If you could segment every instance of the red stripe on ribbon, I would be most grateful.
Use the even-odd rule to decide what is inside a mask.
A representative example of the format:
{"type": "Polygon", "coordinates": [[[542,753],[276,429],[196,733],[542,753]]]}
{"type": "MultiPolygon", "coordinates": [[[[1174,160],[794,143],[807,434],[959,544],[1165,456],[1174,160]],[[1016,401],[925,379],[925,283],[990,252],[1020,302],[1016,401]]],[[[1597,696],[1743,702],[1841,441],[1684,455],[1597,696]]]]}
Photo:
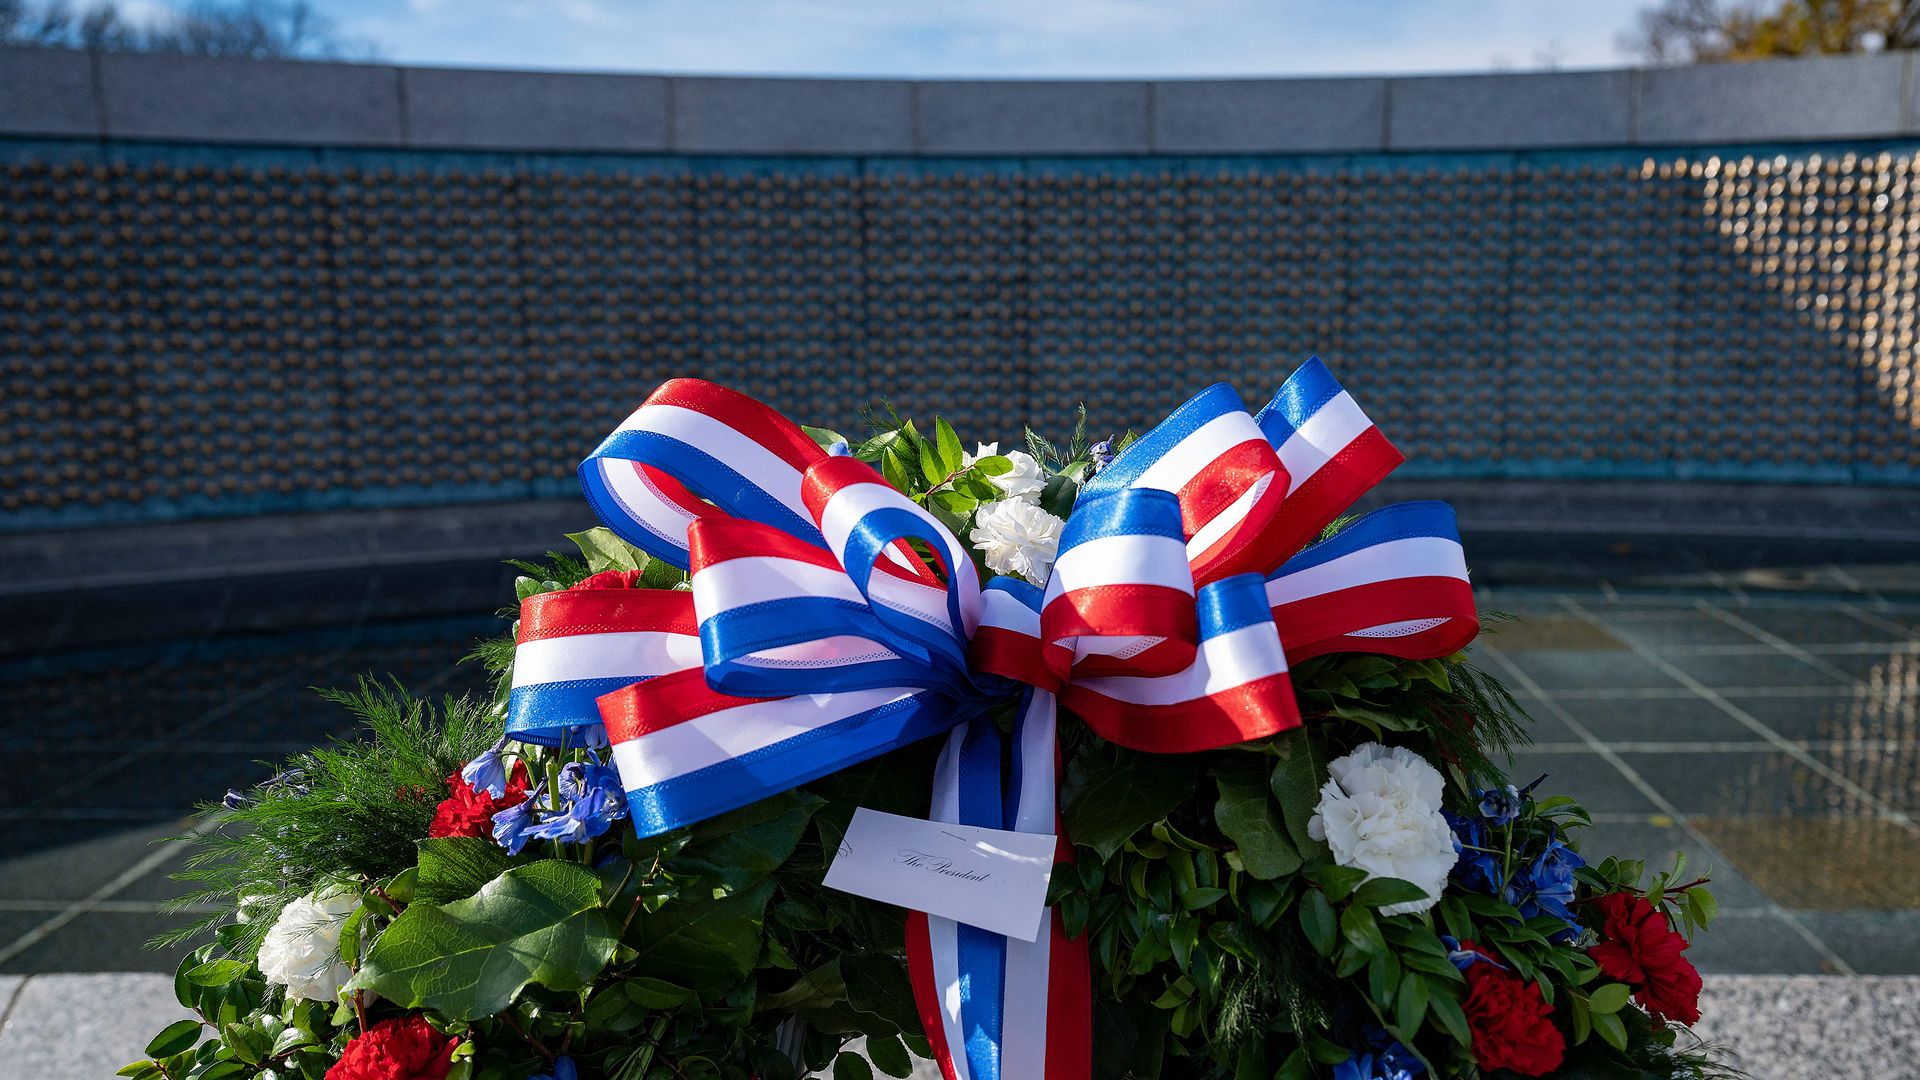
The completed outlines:
{"type": "Polygon", "coordinates": [[[1468,645],[1480,630],[1469,582],[1448,575],[1387,580],[1340,589],[1271,608],[1290,664],[1333,651],[1357,651],[1417,659],[1446,656],[1468,645]],[[1427,630],[1399,637],[1350,637],[1355,632],[1386,624],[1440,618],[1446,620],[1427,630]]]}
{"type": "Polygon", "coordinates": [[[619,588],[615,589],[579,589],[551,592],[528,597],[521,605],[521,617],[515,641],[520,644],[554,638],[586,634],[652,631],[697,636],[698,628],[691,592],[653,589],[619,588]]]}
{"type": "Polygon", "coordinates": [[[630,685],[601,696],[597,700],[610,743],[618,744],[704,716],[735,707],[780,700],[776,698],[738,697],[718,692],[707,685],[705,668],[689,668],[630,685]]]}
{"type": "Polygon", "coordinates": [[[700,379],[677,378],[666,381],[646,400],[645,405],[672,405],[707,415],[733,429],[783,460],[799,473],[828,455],[804,431],[773,409],[749,396],[700,379]]]}
{"type": "Polygon", "coordinates": [[[1299,726],[1301,719],[1287,672],[1281,672],[1195,699],[1165,705],[1142,705],[1109,697],[1075,682],[1060,691],[1061,704],[1078,714],[1094,731],[1110,741],[1136,750],[1158,753],[1183,753],[1207,750],[1261,738],[1299,726]]]}
{"type": "Polygon", "coordinates": [[[1375,425],[1358,435],[1285,497],[1278,517],[1283,524],[1273,541],[1286,558],[1316,538],[1323,530],[1406,459],[1375,425]]]}
{"type": "Polygon", "coordinates": [[[928,916],[925,912],[909,910],[907,914],[905,933],[906,950],[915,1005],[934,1059],[940,1066],[945,1080],[959,1080],[953,1065],[953,1049],[947,1043],[944,1005],[939,999],[940,988],[934,976],[928,916]]]}

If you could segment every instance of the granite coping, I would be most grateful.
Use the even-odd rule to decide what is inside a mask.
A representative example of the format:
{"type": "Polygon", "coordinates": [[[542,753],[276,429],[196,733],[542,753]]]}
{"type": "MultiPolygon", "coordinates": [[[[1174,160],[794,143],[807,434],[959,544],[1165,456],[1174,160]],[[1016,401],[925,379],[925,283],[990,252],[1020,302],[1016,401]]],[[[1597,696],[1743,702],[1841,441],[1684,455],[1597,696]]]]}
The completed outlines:
{"type": "MultiPolygon", "coordinates": [[[[1728,1053],[1732,1063],[1765,1080],[1877,1080],[1897,1074],[1887,1070],[1920,1059],[1920,977],[1709,976],[1702,1003],[1704,1018],[1695,1033],[1728,1053]]],[[[100,1080],[139,1056],[146,1042],[166,1024],[185,1015],[174,999],[169,975],[101,973],[0,977],[0,1076],[56,1080],[100,1080]]],[[[924,1067],[914,1073],[916,1079],[937,1075],[924,1067]]]]}
{"type": "Polygon", "coordinates": [[[1920,134],[1912,53],[1652,68],[1436,76],[1146,80],[960,80],[765,78],[485,70],[0,48],[0,136],[215,143],[529,151],[770,155],[937,156],[1207,155],[1703,145],[1886,138],[1920,134]]]}

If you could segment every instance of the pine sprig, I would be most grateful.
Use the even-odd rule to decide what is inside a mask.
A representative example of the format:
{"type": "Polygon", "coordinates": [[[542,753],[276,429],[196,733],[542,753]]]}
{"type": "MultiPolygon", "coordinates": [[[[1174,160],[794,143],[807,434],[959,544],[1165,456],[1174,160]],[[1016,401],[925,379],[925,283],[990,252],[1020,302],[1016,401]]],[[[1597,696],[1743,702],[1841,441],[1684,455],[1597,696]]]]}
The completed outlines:
{"type": "Polygon", "coordinates": [[[342,739],[290,759],[280,773],[236,806],[205,805],[202,831],[178,838],[196,847],[176,877],[197,887],[170,904],[175,909],[208,904],[225,910],[159,937],[156,944],[169,945],[193,938],[244,907],[250,929],[232,944],[236,954],[253,949],[282,906],[327,880],[345,877],[384,878],[415,864],[415,841],[427,835],[437,804],[447,795],[446,778],[495,742],[498,725],[484,702],[448,698],[436,705],[389,684],[363,680],[355,689],[318,691],[356,715],[364,725],[363,738],[342,739]]]}

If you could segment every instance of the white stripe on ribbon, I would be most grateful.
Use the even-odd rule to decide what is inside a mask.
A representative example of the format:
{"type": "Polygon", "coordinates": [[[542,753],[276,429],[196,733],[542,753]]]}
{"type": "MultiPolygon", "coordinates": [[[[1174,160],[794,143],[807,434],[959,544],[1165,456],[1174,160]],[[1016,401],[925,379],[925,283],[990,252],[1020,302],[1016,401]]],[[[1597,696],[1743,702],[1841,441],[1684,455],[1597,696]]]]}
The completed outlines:
{"type": "Polygon", "coordinates": [[[696,515],[667,498],[642,471],[638,463],[626,459],[602,458],[595,462],[607,489],[628,519],[655,536],[683,551],[688,547],[687,532],[696,515]]]}
{"type": "Polygon", "coordinates": [[[1172,705],[1197,700],[1288,670],[1275,627],[1269,622],[1246,626],[1201,640],[1194,663],[1182,672],[1160,677],[1110,676],[1077,680],[1077,687],[1126,703],[1145,706],[1172,705]]]}
{"type": "Polygon", "coordinates": [[[1306,419],[1276,451],[1291,480],[1289,492],[1296,490],[1335,455],[1374,425],[1348,393],[1343,390],[1306,419]]]}
{"type": "Polygon", "coordinates": [[[1041,633],[1040,614],[1012,594],[1000,589],[987,589],[982,592],[983,608],[980,623],[981,627],[993,627],[1019,633],[1037,639],[1041,633]]]}
{"type": "Polygon", "coordinates": [[[1344,637],[1375,639],[1391,639],[1411,636],[1431,630],[1452,621],[1451,617],[1433,617],[1388,623],[1346,633],[1344,637]]]}
{"type": "Polygon", "coordinates": [[[1237,407],[1231,411],[1211,419],[1180,440],[1140,475],[1131,486],[1139,488],[1156,488],[1177,494],[1192,480],[1231,449],[1249,441],[1265,441],[1264,435],[1250,414],[1237,407]]]}
{"type": "MultiPolygon", "coordinates": [[[[1001,1077],[1006,1078],[1046,1077],[1051,966],[1052,909],[1046,909],[1040,931],[1033,943],[1009,937],[1006,942],[1005,985],[1003,999],[1001,1077]]],[[[1019,726],[1017,751],[1021,762],[1020,784],[1012,829],[1018,832],[1055,834],[1055,755],[1056,701],[1052,693],[1035,689],[1019,726]]]]}
{"type": "MultiPolygon", "coordinates": [[[[961,986],[959,966],[958,922],[928,913],[929,948],[934,988],[939,997],[947,1051],[947,1061],[953,1069],[953,1080],[971,1080],[966,1034],[961,1022],[961,986]]],[[[962,724],[953,729],[938,760],[933,785],[934,797],[929,816],[932,820],[953,823],[960,821],[960,783],[959,774],[963,739],[969,725],[962,724]]]]}
{"type": "Polygon", "coordinates": [[[1154,535],[1118,535],[1095,538],[1075,545],[1060,553],[1046,586],[1045,601],[1050,603],[1067,592],[1079,589],[1113,585],[1157,585],[1179,590],[1190,596],[1194,593],[1193,575],[1186,561],[1187,545],[1177,538],[1154,535]]]}
{"type": "Polygon", "coordinates": [[[730,425],[707,414],[676,405],[657,403],[641,406],[621,424],[619,430],[639,430],[676,440],[709,455],[741,475],[748,482],[784,504],[804,521],[809,515],[801,494],[802,473],[787,461],[730,425]]]}
{"type": "Polygon", "coordinates": [[[519,644],[514,655],[512,687],[517,688],[566,681],[660,675],[703,665],[701,642],[697,636],[653,631],[623,631],[544,638],[519,644]]]}
{"type": "Polygon", "coordinates": [[[1411,536],[1373,545],[1323,563],[1269,580],[1266,585],[1267,602],[1273,607],[1363,585],[1414,577],[1453,577],[1467,581],[1468,574],[1462,546],[1454,539],[1430,536],[1411,536]]]}
{"type": "Polygon", "coordinates": [[[771,648],[737,658],[734,663],[770,669],[819,668],[899,659],[899,654],[874,640],[856,635],[834,635],[791,645],[771,648]]]}
{"type": "Polygon", "coordinates": [[[691,579],[696,613],[701,622],[727,611],[752,605],[801,597],[825,597],[864,605],[864,600],[844,571],[810,562],[778,556],[748,556],[728,559],[702,567],[691,579]]]}
{"type": "Polygon", "coordinates": [[[754,701],[750,704],[708,713],[615,745],[612,751],[625,787],[630,791],[674,779],[754,752],[912,695],[915,691],[898,688],[875,689],[754,701]]]}
{"type": "MultiPolygon", "coordinates": [[[[823,507],[819,520],[820,531],[833,555],[844,562],[848,539],[863,518],[876,511],[894,509],[905,510],[925,524],[924,536],[941,544],[949,572],[961,581],[958,591],[965,635],[970,636],[978,622],[980,609],[977,572],[969,555],[938,520],[887,484],[877,483],[856,483],[837,490],[823,507]]],[[[948,611],[948,594],[945,589],[910,581],[885,572],[874,572],[868,579],[868,600],[929,623],[952,635],[954,631],[948,611]]]]}

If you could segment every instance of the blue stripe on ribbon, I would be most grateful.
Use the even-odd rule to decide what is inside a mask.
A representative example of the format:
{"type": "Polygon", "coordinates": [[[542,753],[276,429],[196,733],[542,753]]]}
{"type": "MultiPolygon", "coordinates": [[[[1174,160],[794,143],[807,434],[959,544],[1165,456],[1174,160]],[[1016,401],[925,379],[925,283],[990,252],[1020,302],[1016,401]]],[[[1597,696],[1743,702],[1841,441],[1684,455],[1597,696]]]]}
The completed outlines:
{"type": "Polygon", "coordinates": [[[1272,614],[1266,596],[1264,579],[1260,574],[1246,573],[1228,577],[1201,587],[1196,596],[1197,615],[1200,640],[1204,640],[1223,635],[1247,626],[1272,622],[1272,614]]]}
{"type": "Polygon", "coordinates": [[[628,792],[628,800],[637,834],[643,838],[686,826],[791,789],[851,765],[949,730],[953,725],[953,704],[943,696],[922,692],[822,726],[776,743],[683,775],[628,792]]]}
{"type": "Polygon", "coordinates": [[[895,641],[866,606],[844,599],[821,597],[788,597],[775,601],[727,610],[707,618],[699,626],[708,684],[718,691],[739,696],[770,697],[818,693],[824,688],[837,692],[895,686],[944,688],[951,684],[920,650],[909,643],[895,641]],[[838,636],[853,636],[876,642],[875,654],[889,648],[899,655],[866,661],[847,660],[829,665],[757,664],[747,658],[766,650],[838,636]]]}
{"type": "Polygon", "coordinates": [[[609,435],[577,469],[584,489],[599,518],[628,541],[684,570],[689,564],[687,547],[665,540],[636,524],[620,507],[619,503],[606,488],[595,463],[604,458],[645,463],[680,480],[689,490],[729,513],[778,527],[800,539],[824,547],[824,540],[813,523],[718,459],[690,445],[657,432],[623,428],[609,435]]]}
{"type": "Polygon", "coordinates": [[[1044,592],[1041,588],[1021,579],[1007,575],[994,578],[986,584],[983,591],[1000,591],[1012,596],[1037,614],[1044,608],[1044,592]]]}
{"type": "Polygon", "coordinates": [[[1254,417],[1274,447],[1281,446],[1318,411],[1343,392],[1343,388],[1324,363],[1317,357],[1312,357],[1289,377],[1273,399],[1254,417]]]}
{"type": "MultiPolygon", "coordinates": [[[[876,560],[897,540],[916,537],[939,550],[951,577],[955,558],[968,558],[965,552],[954,552],[928,523],[912,511],[898,506],[878,509],[861,516],[850,532],[840,557],[844,569],[863,596],[870,596],[869,586],[876,560]]],[[[876,602],[870,606],[875,616],[898,636],[903,636],[929,655],[943,658],[955,680],[963,680],[966,663],[962,614],[958,589],[951,580],[946,587],[947,612],[951,629],[941,627],[908,613],[876,602]]]]}
{"type": "Polygon", "coordinates": [[[1180,504],[1176,494],[1156,489],[1129,488],[1098,498],[1082,497],[1076,504],[1063,530],[1060,547],[1063,552],[1082,543],[1119,536],[1158,536],[1185,542],[1180,504]]]}
{"type": "Polygon", "coordinates": [[[1233,412],[1244,412],[1244,404],[1233,387],[1225,383],[1217,383],[1198,393],[1125,450],[1087,485],[1082,494],[1082,503],[1089,496],[1097,498],[1133,486],[1147,470],[1179,443],[1210,421],[1233,412]]]}
{"type": "MultiPolygon", "coordinates": [[[[1001,1047],[1003,1025],[1006,937],[961,922],[956,926],[961,1030],[966,1041],[965,1051],[973,1080],[999,1080],[1001,1047]]],[[[1002,739],[992,720],[982,718],[971,723],[963,736],[958,771],[959,823],[997,829],[1006,827],[1001,791],[1002,739]]]]}
{"type": "Polygon", "coordinates": [[[1369,547],[1395,540],[1416,537],[1439,537],[1459,543],[1457,520],[1453,508],[1442,501],[1422,500],[1395,504],[1372,512],[1360,518],[1325,541],[1309,546],[1280,567],[1270,578],[1275,579],[1326,563],[1369,547]]]}
{"type": "Polygon", "coordinates": [[[596,700],[600,696],[644,680],[647,676],[618,676],[607,678],[574,680],[526,685],[510,690],[505,733],[514,739],[552,746],[565,741],[574,746],[605,742],[604,735],[594,741],[581,736],[569,737],[566,732],[580,728],[599,728],[603,722],[596,700]]]}

